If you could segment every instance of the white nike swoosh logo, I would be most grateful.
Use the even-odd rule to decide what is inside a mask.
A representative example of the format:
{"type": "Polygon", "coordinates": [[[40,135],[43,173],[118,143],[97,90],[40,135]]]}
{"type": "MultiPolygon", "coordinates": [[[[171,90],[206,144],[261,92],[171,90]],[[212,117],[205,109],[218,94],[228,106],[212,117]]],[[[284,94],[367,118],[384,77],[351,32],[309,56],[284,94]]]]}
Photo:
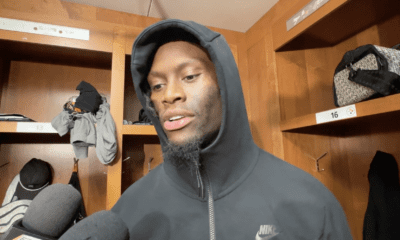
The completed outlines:
{"type": "Polygon", "coordinates": [[[258,232],[255,238],[255,240],[268,240],[277,235],[278,235],[278,233],[274,233],[270,235],[264,237],[260,237],[258,232]]]}

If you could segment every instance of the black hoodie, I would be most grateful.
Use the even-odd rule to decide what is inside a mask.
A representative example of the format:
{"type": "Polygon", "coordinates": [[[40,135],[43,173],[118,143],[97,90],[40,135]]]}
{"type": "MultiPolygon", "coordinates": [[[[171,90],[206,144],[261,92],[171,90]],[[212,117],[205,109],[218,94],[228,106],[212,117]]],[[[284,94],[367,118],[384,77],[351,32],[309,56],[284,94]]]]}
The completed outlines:
{"type": "MultiPolygon", "coordinates": [[[[210,145],[200,151],[202,170],[193,175],[191,171],[176,167],[167,159],[150,173],[133,184],[124,192],[112,210],[120,216],[129,228],[131,239],[197,239],[201,240],[208,239],[281,239],[332,239],[343,240],[352,239],[345,215],[339,203],[329,190],[316,179],[307,173],[260,149],[253,141],[248,120],[238,71],[234,58],[226,41],[222,35],[194,22],[171,19],[158,22],[145,29],[137,38],[132,49],[131,64],[132,77],[137,94],[142,106],[146,105],[144,85],[155,53],[165,37],[179,29],[197,38],[201,46],[207,50],[216,70],[223,108],[222,124],[217,137],[210,145]],[[199,178],[204,188],[204,196],[198,192],[199,178]]],[[[167,138],[158,119],[149,113],[150,118],[154,124],[162,146],[166,146],[167,138]]]]}

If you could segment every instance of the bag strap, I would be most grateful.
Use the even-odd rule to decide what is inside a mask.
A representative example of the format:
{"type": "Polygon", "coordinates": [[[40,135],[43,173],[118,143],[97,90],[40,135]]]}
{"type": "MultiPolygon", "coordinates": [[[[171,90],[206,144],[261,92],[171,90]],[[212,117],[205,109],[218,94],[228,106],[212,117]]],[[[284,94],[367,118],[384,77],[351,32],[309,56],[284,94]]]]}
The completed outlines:
{"type": "Polygon", "coordinates": [[[400,93],[400,76],[397,74],[389,71],[381,70],[360,70],[362,69],[355,70],[352,68],[350,68],[349,80],[362,85],[368,87],[385,96],[389,95],[393,93],[400,93]]]}
{"type": "MultiPolygon", "coordinates": [[[[398,74],[388,71],[388,64],[386,59],[376,49],[373,45],[365,45],[347,53],[344,55],[350,55],[346,58],[344,57],[342,61],[346,65],[343,67],[349,67],[350,69],[349,80],[359,84],[370,88],[382,95],[385,96],[395,93],[400,93],[400,77],[398,74]],[[366,53],[373,53],[377,58],[379,65],[380,65],[379,70],[364,70],[362,69],[354,70],[351,63],[353,62],[355,53],[359,56],[366,53]]],[[[392,49],[400,49],[400,44],[398,44],[394,46],[393,45],[392,49]]],[[[341,69],[336,69],[337,71],[341,69]]]]}
{"type": "Polygon", "coordinates": [[[400,43],[398,44],[396,44],[396,45],[391,48],[394,49],[400,50],[400,43]]]}

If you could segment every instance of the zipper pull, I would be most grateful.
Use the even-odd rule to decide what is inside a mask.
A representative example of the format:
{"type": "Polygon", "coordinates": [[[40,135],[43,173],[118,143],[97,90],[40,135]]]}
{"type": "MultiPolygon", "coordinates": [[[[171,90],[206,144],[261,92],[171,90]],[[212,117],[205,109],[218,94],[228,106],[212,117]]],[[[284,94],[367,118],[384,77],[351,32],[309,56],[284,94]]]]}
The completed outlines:
{"type": "Polygon", "coordinates": [[[204,187],[202,179],[199,168],[200,166],[200,164],[194,161],[194,163],[196,167],[196,173],[198,186],[199,192],[199,197],[204,198],[204,187]]]}

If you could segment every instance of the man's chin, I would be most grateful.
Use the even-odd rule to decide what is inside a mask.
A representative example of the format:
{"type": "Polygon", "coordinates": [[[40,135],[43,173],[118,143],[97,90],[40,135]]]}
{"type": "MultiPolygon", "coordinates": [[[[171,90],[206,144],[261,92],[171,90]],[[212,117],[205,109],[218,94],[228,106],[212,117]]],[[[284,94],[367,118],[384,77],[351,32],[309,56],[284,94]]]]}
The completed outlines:
{"type": "Polygon", "coordinates": [[[189,140],[184,141],[177,141],[179,142],[169,140],[165,146],[163,146],[163,153],[164,161],[168,161],[178,168],[185,166],[191,168],[190,163],[194,161],[199,163],[200,157],[200,145],[201,145],[199,141],[195,139],[189,140]]]}
{"type": "Polygon", "coordinates": [[[187,137],[185,138],[172,138],[168,139],[169,144],[171,144],[177,146],[184,146],[190,144],[195,144],[199,143],[200,139],[201,138],[195,137],[187,137]]]}
{"type": "Polygon", "coordinates": [[[201,137],[197,131],[191,129],[187,129],[187,127],[186,127],[182,129],[172,131],[166,130],[163,126],[163,129],[166,134],[169,143],[176,145],[181,146],[191,143],[196,142],[201,139],[201,137]]]}
{"type": "Polygon", "coordinates": [[[200,150],[210,145],[215,139],[218,134],[219,130],[212,132],[207,134],[203,136],[197,136],[195,135],[191,137],[186,136],[186,138],[176,139],[170,138],[165,146],[163,146],[163,152],[164,160],[168,161],[177,167],[181,167],[185,166],[191,168],[194,162],[200,163],[200,150]]]}
{"type": "Polygon", "coordinates": [[[168,143],[176,146],[180,146],[183,147],[189,145],[194,145],[202,148],[206,148],[208,146],[214,141],[217,136],[219,132],[219,129],[215,131],[204,135],[196,134],[190,136],[190,135],[182,133],[179,135],[176,133],[167,135],[168,141],[168,143]]]}

